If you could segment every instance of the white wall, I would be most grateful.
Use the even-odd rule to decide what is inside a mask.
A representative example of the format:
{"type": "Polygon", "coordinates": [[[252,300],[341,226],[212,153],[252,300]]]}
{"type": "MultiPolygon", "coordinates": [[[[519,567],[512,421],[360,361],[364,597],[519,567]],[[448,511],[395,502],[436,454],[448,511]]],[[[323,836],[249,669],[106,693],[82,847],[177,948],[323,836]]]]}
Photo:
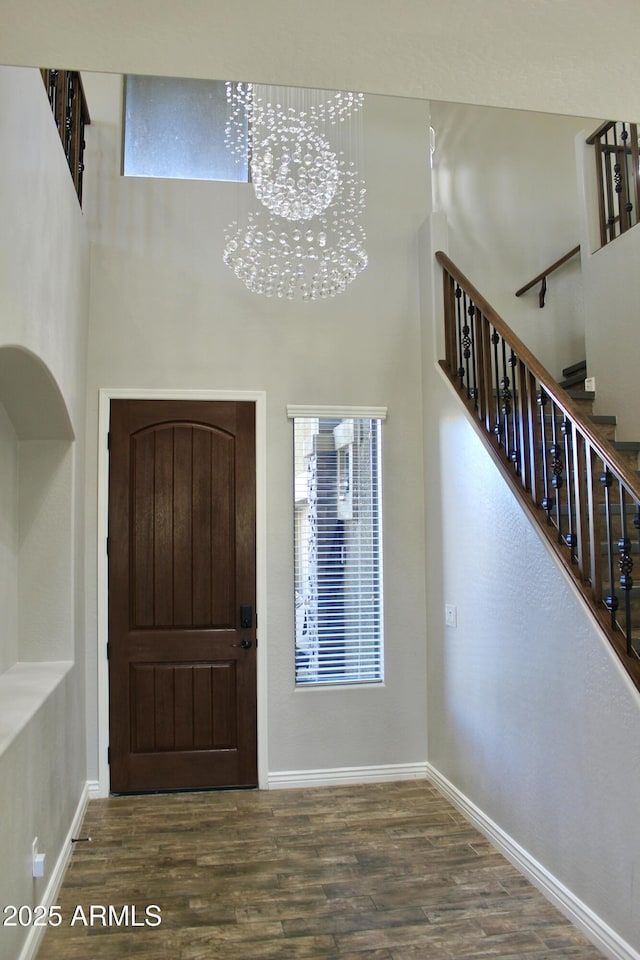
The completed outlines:
{"type": "Polygon", "coordinates": [[[640,297],[640,273],[638,269],[640,254],[640,228],[635,228],[583,259],[585,303],[586,344],[589,363],[589,373],[596,378],[596,398],[595,409],[597,413],[615,415],[617,419],[616,435],[618,440],[640,440],[640,383],[637,360],[640,349],[640,331],[638,323],[638,304],[640,297]]]}
{"type": "MultiPolygon", "coordinates": [[[[88,301],[88,249],[81,214],[39,70],[1,67],[0,72],[0,207],[3,212],[0,228],[0,400],[2,411],[0,513],[2,529],[2,673],[0,677],[0,903],[37,905],[61,853],[86,780],[86,749],[84,729],[84,639],[78,615],[83,595],[82,501],[73,495],[83,471],[86,329],[88,301]],[[31,874],[31,844],[35,836],[46,859],[46,877],[35,882],[31,874]]],[[[1,927],[0,957],[15,958],[30,930],[26,928],[1,927]]]]}
{"type": "Polygon", "coordinates": [[[432,316],[425,315],[425,449],[430,465],[426,480],[427,511],[428,703],[429,760],[438,772],[596,915],[636,949],[640,948],[640,929],[634,878],[640,865],[640,836],[637,831],[634,799],[640,795],[639,697],[605,640],[505,484],[445,378],[434,367],[432,316]],[[457,628],[444,626],[444,604],[457,606],[457,628]]]}
{"type": "MultiPolygon", "coordinates": [[[[366,231],[370,265],[341,297],[313,303],[291,302],[251,295],[222,262],[223,229],[238,213],[237,191],[250,192],[248,185],[120,178],[118,113],[105,97],[104,125],[96,115],[90,133],[85,204],[93,228],[89,362],[89,425],[95,431],[99,388],[199,388],[267,391],[267,544],[269,772],[425,761],[426,754],[424,565],[421,436],[421,397],[416,230],[429,208],[428,121],[425,103],[370,97],[364,107],[363,173],[367,181],[366,231]],[[296,690],[294,686],[293,598],[292,427],[286,416],[286,404],[387,405],[390,413],[383,429],[384,488],[386,679],[382,688],[296,690]]],[[[91,467],[88,488],[88,527],[95,530],[95,469],[91,467]]],[[[119,82],[108,77],[103,82],[118,96],[119,82]]],[[[95,713],[90,718],[95,765],[95,713]]],[[[91,586],[88,592],[91,610],[97,602],[91,586]]]]}
{"type": "MultiPolygon", "coordinates": [[[[640,88],[636,52],[640,8],[634,0],[597,0],[585,18],[583,0],[551,5],[542,0],[519,6],[515,16],[512,0],[498,0],[491,17],[477,0],[459,0],[447,4],[408,0],[403,4],[340,3],[324,5],[320,29],[316,29],[317,6],[311,15],[297,6],[295,19],[281,26],[291,6],[287,1],[258,5],[248,20],[245,8],[193,0],[187,5],[163,5],[163,19],[158,18],[158,6],[120,1],[92,6],[78,19],[76,0],[62,0],[46,8],[37,0],[26,0],[19,4],[3,0],[0,60],[11,63],[64,65],[116,71],[208,75],[213,67],[230,76],[254,75],[257,80],[343,87],[585,115],[619,115],[629,119],[640,119],[640,88]],[[593,57],[599,46],[618,50],[616,59],[593,57]],[[220,30],[221,13],[225,28],[220,30]]],[[[65,250],[72,264],[77,262],[78,231],[61,229],[60,216],[47,217],[37,242],[32,233],[48,203],[47,196],[36,198],[30,164],[38,164],[47,151],[25,149],[25,136],[41,124],[24,124],[11,116],[8,135],[3,134],[3,164],[10,163],[9,175],[1,178],[3,221],[0,267],[0,322],[9,342],[23,343],[44,355],[60,383],[75,420],[76,400],[82,393],[74,344],[79,343],[78,312],[71,281],[63,286],[64,296],[45,297],[42,286],[24,274],[33,268],[32,252],[57,236],[59,249],[38,257],[37,280],[52,276],[47,266],[65,250]],[[44,322],[53,303],[54,323],[44,322]]],[[[586,782],[585,767],[592,778],[585,816],[576,805],[574,830],[582,826],[576,851],[585,850],[578,865],[571,859],[569,880],[594,893],[594,906],[604,903],[603,914],[618,923],[624,935],[636,936],[629,913],[633,869],[637,860],[633,850],[621,852],[618,875],[607,890],[599,881],[596,843],[604,823],[604,839],[614,839],[614,851],[621,849],[613,821],[618,814],[624,826],[638,786],[627,779],[639,765],[626,732],[637,722],[636,708],[616,681],[605,678],[603,692],[610,699],[605,707],[596,685],[592,689],[596,717],[607,720],[601,732],[594,732],[595,748],[591,747],[592,722],[585,729],[590,737],[575,743],[581,769],[576,784],[586,782]],[[622,735],[611,738],[609,755],[605,757],[604,740],[612,734],[610,724],[617,716],[622,735]],[[606,718],[606,706],[614,699],[622,706],[606,718]],[[631,759],[624,764],[622,751],[631,759]]],[[[530,804],[506,813],[501,795],[508,778],[504,770],[490,780],[473,756],[474,749],[490,758],[497,749],[506,762],[515,756],[503,743],[509,732],[505,723],[484,725],[477,706],[498,688],[503,704],[507,698],[509,678],[522,682],[522,664],[510,662],[499,686],[497,665],[487,655],[500,640],[487,637],[487,621],[480,617],[471,640],[478,639],[482,697],[474,696],[471,717],[478,724],[461,724],[461,664],[451,677],[446,701],[435,699],[430,713],[433,755],[446,774],[460,776],[468,759],[474,776],[462,784],[496,816],[501,812],[539,850],[542,835],[554,826],[552,810],[539,817],[530,804]],[[451,737],[444,734],[451,722],[451,737]]],[[[100,257],[98,304],[100,291],[108,295],[123,277],[129,280],[125,316],[96,314],[96,322],[114,323],[114,339],[132,340],[133,354],[118,377],[122,384],[147,378],[139,359],[145,346],[140,317],[147,310],[162,319],[160,337],[164,347],[153,347],[158,373],[147,379],[174,384],[169,365],[171,348],[167,317],[171,307],[182,317],[183,303],[153,295],[153,254],[141,259],[135,249],[118,250],[117,246],[100,257]],[[129,257],[144,268],[145,283],[135,284],[121,263],[129,257]]],[[[445,542],[451,563],[457,559],[466,573],[463,544],[441,536],[440,505],[444,495],[438,470],[428,470],[428,565],[435,594],[430,594],[432,694],[436,696],[443,681],[444,628],[439,624],[443,598],[457,598],[461,580],[447,575],[446,589],[437,590],[445,542]]],[[[191,370],[192,381],[226,380],[221,361],[214,358],[221,345],[211,334],[210,321],[215,309],[200,258],[196,269],[182,260],[178,248],[172,271],[184,279],[179,288],[190,295],[187,304],[197,319],[198,342],[210,353],[191,370]]],[[[40,769],[38,787],[50,779],[38,760],[76,756],[77,743],[52,743],[44,731],[54,729],[55,713],[43,719],[40,735],[34,738],[47,757],[37,754],[24,766],[25,751],[19,750],[18,767],[2,767],[0,783],[12,782],[18,791],[27,790],[26,771],[40,769]]],[[[12,826],[2,834],[3,877],[14,878],[23,868],[23,848],[32,826],[31,813],[9,807],[2,792],[0,820],[12,826]]],[[[438,417],[449,409],[440,385],[428,394],[428,423],[434,425],[426,451],[430,467],[440,448],[438,417]]],[[[271,584],[284,598],[290,578],[277,543],[277,527],[271,536],[271,584]]],[[[401,567],[406,563],[401,547],[403,535],[409,537],[410,554],[419,535],[408,525],[404,511],[397,505],[394,512],[403,525],[394,548],[389,544],[391,561],[401,567]]],[[[388,336],[389,370],[403,365],[414,338],[401,322],[399,346],[388,336]]],[[[94,345],[104,350],[105,372],[110,373],[126,351],[126,344],[109,343],[106,333],[94,345]]],[[[239,313],[234,294],[224,301],[225,333],[232,349],[238,345],[231,323],[239,313]]],[[[582,717],[572,693],[577,684],[570,682],[562,691],[573,727],[579,732],[582,717]]],[[[502,549],[501,558],[510,558],[515,540],[527,536],[516,522],[511,536],[491,542],[502,549]]],[[[128,213],[122,201],[112,212],[106,210],[106,223],[113,225],[115,217],[137,223],[141,204],[128,213]]],[[[297,357],[304,354],[304,337],[284,314],[287,339],[296,345],[297,357]]],[[[461,514],[465,533],[474,531],[474,502],[469,499],[461,514]]],[[[264,308],[249,326],[261,347],[262,321],[270,312],[264,308]]],[[[274,521],[284,520],[288,514],[278,490],[270,495],[275,498],[274,521]]],[[[525,743],[524,756],[534,770],[541,751],[525,743]]],[[[558,757],[568,755],[566,734],[560,750],[554,748],[553,773],[558,771],[558,757]]],[[[418,632],[405,611],[398,621],[412,636],[418,632]]],[[[89,698],[95,697],[95,665],[88,665],[89,698]]],[[[179,370],[186,363],[178,334],[174,338],[179,370]]],[[[582,680],[584,684],[603,677],[598,663],[582,680]]],[[[271,479],[280,482],[282,472],[272,456],[270,463],[271,479]]],[[[55,765],[56,775],[69,774],[68,783],[76,781],[64,762],[55,765]]],[[[271,434],[281,450],[284,436],[271,420],[271,434]]],[[[2,890],[3,903],[24,892],[12,885],[11,891],[2,890]]],[[[93,455],[88,471],[90,492],[96,488],[93,455]]],[[[287,615],[281,602],[275,614],[277,624],[285,624],[287,615]]],[[[461,470],[447,463],[446,483],[455,475],[460,480],[461,470]]],[[[197,200],[190,199],[185,210],[184,231],[197,200]]],[[[415,373],[415,357],[409,354],[406,381],[415,373]]],[[[65,730],[68,716],[78,714],[72,697],[71,706],[64,708],[65,730]]],[[[275,382],[281,367],[274,361],[268,377],[275,382]]],[[[585,627],[571,623],[571,633],[583,638],[585,627]]],[[[513,599],[525,606],[528,599],[523,588],[513,599]]],[[[101,376],[97,370],[93,373],[92,399],[101,376]]],[[[21,107],[31,100],[20,86],[21,107]]],[[[400,271],[408,289],[411,281],[400,263],[400,271]]],[[[610,880],[609,860],[605,860],[604,881],[610,880]]],[[[432,367],[425,366],[427,385],[432,381],[432,367]]],[[[562,770],[560,784],[567,786],[569,774],[562,770]]],[[[552,742],[558,731],[543,727],[552,742]]],[[[160,294],[170,290],[159,276],[160,294]]],[[[394,156],[391,169],[397,170],[402,161],[394,156]]],[[[112,187],[107,180],[104,195],[109,199],[112,187]]],[[[65,196],[61,178],[56,196],[65,196]]],[[[95,430],[95,407],[88,422],[95,430]]],[[[90,514],[89,529],[94,530],[96,517],[90,514]]],[[[90,631],[87,642],[90,651],[95,637],[90,631]]],[[[44,793],[38,813],[48,806],[44,793]]],[[[76,517],[77,537],[82,538],[81,525],[76,517]]],[[[90,605],[88,623],[96,622],[90,605]]],[[[324,394],[320,385],[314,385],[318,397],[324,394]]],[[[413,385],[408,385],[409,400],[413,400],[413,385]]],[[[635,837],[632,823],[626,839],[635,837]]],[[[511,607],[506,624],[514,623],[511,607]]],[[[409,459],[406,471],[416,469],[409,459]]],[[[394,457],[401,446],[397,438],[394,457]]],[[[497,590],[502,578],[491,585],[497,590]]],[[[549,709],[546,698],[540,708],[549,709]]],[[[273,336],[274,352],[279,338],[273,336]]]]}
{"type": "Polygon", "coordinates": [[[84,404],[83,379],[86,339],[78,334],[85,311],[87,251],[80,212],[63,151],[59,149],[55,127],[51,128],[49,107],[39,71],[2,68],[3,95],[0,107],[0,128],[5,149],[3,159],[4,174],[0,186],[4,223],[12,226],[0,234],[0,315],[2,319],[2,343],[18,345],[29,350],[47,366],[64,398],[74,425],[80,423],[84,404]]]}
{"type": "Polygon", "coordinates": [[[19,481],[19,553],[18,568],[19,590],[19,659],[23,661],[74,660],[74,641],[73,538],[74,523],[73,512],[73,449],[69,442],[61,440],[24,440],[18,445],[19,481]]]}
{"type": "Polygon", "coordinates": [[[579,255],[549,277],[545,308],[539,309],[539,284],[517,299],[515,292],[581,242],[581,218],[575,156],[575,134],[586,127],[595,128],[597,121],[512,110],[444,103],[431,103],[431,122],[435,130],[435,151],[433,161],[434,209],[446,214],[449,230],[449,256],[553,375],[560,380],[562,368],[585,358],[584,311],[579,255]]]}
{"type": "Polygon", "coordinates": [[[18,659],[18,464],[16,433],[12,422],[2,404],[0,404],[0,489],[2,493],[0,497],[0,608],[3,612],[0,642],[0,674],[13,665],[18,659]]]}
{"type": "Polygon", "coordinates": [[[83,5],[78,16],[78,0],[59,0],[47,6],[40,0],[0,0],[0,62],[33,65],[59,62],[78,69],[198,77],[225,77],[320,88],[365,90],[372,93],[520,108],[578,115],[606,115],[612,110],[628,120],[640,120],[640,90],[632,75],[637,71],[636,39],[640,31],[640,8],[635,0],[589,0],[587,17],[584,0],[529,0],[515,4],[513,0],[395,0],[325,0],[319,9],[315,3],[278,0],[236,6],[222,0],[185,0],[180,4],[147,0],[111,0],[83,5]],[[598,56],[600,50],[615,50],[616,57],[598,56]]]}

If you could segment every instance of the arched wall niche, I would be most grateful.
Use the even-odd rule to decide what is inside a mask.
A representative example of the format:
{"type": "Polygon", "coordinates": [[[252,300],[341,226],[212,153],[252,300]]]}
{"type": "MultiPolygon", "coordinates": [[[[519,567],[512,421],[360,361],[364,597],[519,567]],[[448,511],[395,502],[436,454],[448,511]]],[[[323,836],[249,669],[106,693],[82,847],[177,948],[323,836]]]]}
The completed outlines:
{"type": "Polygon", "coordinates": [[[44,440],[73,441],[74,433],[65,401],[54,377],[44,362],[32,352],[18,345],[0,346],[0,399],[12,422],[19,440],[44,440]]]}
{"type": "Polygon", "coordinates": [[[17,345],[0,346],[0,606],[6,613],[0,639],[0,674],[20,662],[44,662],[73,659],[73,525],[72,520],[74,432],[66,404],[55,378],[42,360],[31,352],[17,345]]]}

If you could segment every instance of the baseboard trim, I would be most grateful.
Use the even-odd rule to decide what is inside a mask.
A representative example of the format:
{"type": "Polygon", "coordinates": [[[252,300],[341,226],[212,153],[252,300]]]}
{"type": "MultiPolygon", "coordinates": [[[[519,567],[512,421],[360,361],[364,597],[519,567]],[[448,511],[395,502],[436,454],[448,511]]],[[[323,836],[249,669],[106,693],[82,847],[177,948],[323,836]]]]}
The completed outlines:
{"type": "Polygon", "coordinates": [[[87,781],[87,785],[88,800],[100,799],[104,797],[104,795],[101,791],[101,788],[99,780],[93,780],[87,781]]]}
{"type": "Polygon", "coordinates": [[[640,960],[640,954],[623,939],[585,904],[484,813],[452,783],[428,762],[426,778],[480,831],[484,834],[517,869],[534,885],[577,927],[582,930],[594,945],[612,960],[640,960]]]}
{"type": "Polygon", "coordinates": [[[284,789],[300,787],[359,784],[373,782],[383,782],[414,779],[425,779],[427,775],[427,763],[397,764],[304,770],[269,772],[268,777],[268,789],[284,789]]]}
{"type": "MultiPolygon", "coordinates": [[[[83,821],[88,801],[90,797],[90,782],[85,782],[73,818],[61,850],[44,893],[40,901],[40,905],[50,907],[55,903],[73,847],[72,840],[79,832],[83,821]]],[[[18,960],[35,960],[41,940],[46,928],[31,926],[28,936],[19,955],[18,960]]]]}

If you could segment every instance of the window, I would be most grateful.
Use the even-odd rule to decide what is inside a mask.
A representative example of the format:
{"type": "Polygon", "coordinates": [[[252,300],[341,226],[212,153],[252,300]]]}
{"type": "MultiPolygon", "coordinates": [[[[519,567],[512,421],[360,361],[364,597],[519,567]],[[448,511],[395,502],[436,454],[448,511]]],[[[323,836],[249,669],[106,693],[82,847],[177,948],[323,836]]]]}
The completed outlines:
{"type": "Polygon", "coordinates": [[[383,681],[383,654],[381,424],[387,412],[379,408],[369,411],[334,408],[295,408],[288,408],[294,423],[294,532],[295,608],[295,675],[297,684],[325,684],[379,682],[383,681]]]}
{"type": "Polygon", "coordinates": [[[248,163],[246,155],[239,163],[225,146],[225,129],[232,109],[227,102],[225,81],[204,80],[162,77],[127,76],[125,83],[125,106],[123,160],[124,176],[134,176],[248,182],[248,163]]]}

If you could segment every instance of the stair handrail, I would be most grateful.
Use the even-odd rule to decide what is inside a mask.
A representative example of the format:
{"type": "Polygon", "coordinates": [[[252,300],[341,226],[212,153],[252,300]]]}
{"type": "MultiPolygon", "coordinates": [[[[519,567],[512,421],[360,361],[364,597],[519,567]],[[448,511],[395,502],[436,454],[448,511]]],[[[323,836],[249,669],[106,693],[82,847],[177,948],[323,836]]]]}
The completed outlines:
{"type": "Polygon", "coordinates": [[[634,526],[640,542],[640,480],[619,453],[603,439],[578,406],[491,305],[442,250],[435,255],[443,271],[445,335],[445,357],[439,364],[469,413],[473,423],[510,486],[562,562],[640,691],[640,642],[632,634],[640,629],[640,614],[631,613],[631,596],[633,559],[628,527],[634,526]],[[626,519],[630,505],[636,510],[632,523],[626,519]],[[606,559],[601,556],[602,537],[607,542],[606,559]],[[603,497],[604,517],[600,516],[599,495],[603,497]],[[620,574],[617,581],[613,570],[616,561],[620,574]]]}
{"type": "Polygon", "coordinates": [[[600,457],[610,463],[619,474],[621,478],[634,492],[640,500],[640,480],[629,469],[615,449],[604,448],[602,439],[565,390],[526,346],[518,336],[443,251],[436,251],[436,258],[439,264],[466,290],[477,307],[481,308],[483,314],[494,326],[497,331],[506,339],[544,387],[547,394],[554,399],[555,403],[575,421],[600,457]]]}
{"type": "Polygon", "coordinates": [[[541,272],[529,282],[516,291],[515,296],[519,297],[541,281],[541,288],[539,292],[539,305],[542,309],[545,305],[545,300],[547,289],[547,277],[556,270],[579,253],[581,248],[579,243],[547,268],[547,269],[541,272]]]}

